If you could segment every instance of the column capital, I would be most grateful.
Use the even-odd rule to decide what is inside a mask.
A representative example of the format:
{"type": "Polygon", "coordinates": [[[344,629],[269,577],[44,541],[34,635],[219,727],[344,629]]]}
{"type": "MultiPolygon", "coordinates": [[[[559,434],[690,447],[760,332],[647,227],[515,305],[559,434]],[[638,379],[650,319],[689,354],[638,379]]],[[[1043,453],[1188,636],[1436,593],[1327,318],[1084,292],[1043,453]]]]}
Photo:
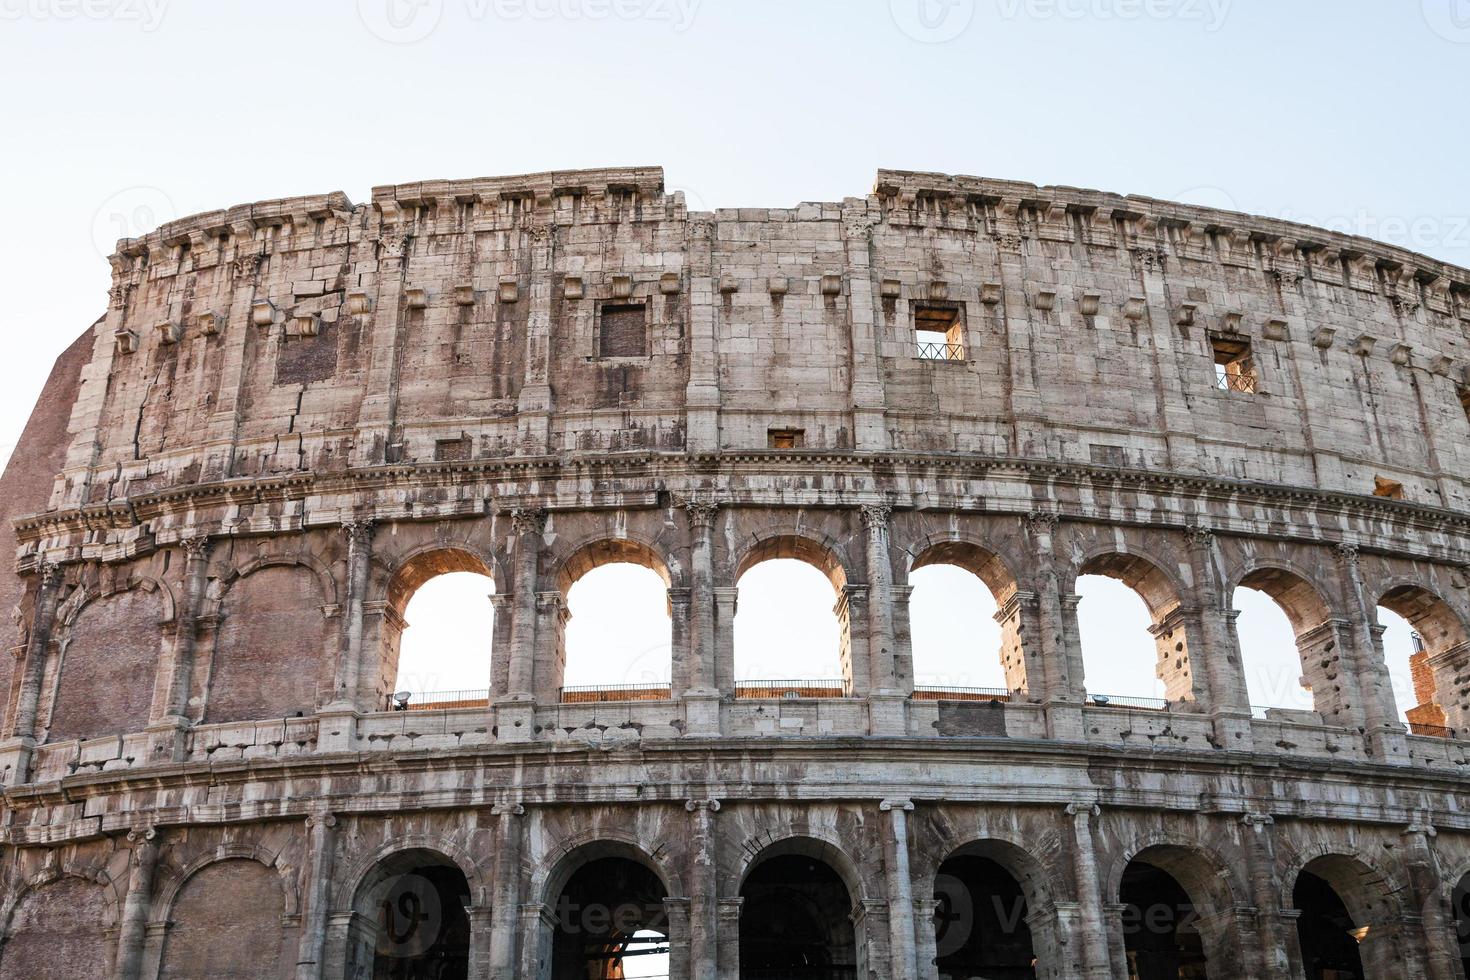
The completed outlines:
{"type": "Polygon", "coordinates": [[[712,499],[704,498],[691,498],[684,501],[682,506],[685,511],[690,528],[694,530],[704,530],[712,527],[722,504],[712,499]]]}
{"type": "Polygon", "coordinates": [[[1410,824],[1401,832],[1401,836],[1406,837],[1419,837],[1426,840],[1437,837],[1437,829],[1426,821],[1417,821],[1410,824]]]}
{"type": "Polygon", "coordinates": [[[526,811],[524,805],[519,802],[504,802],[493,804],[491,808],[491,814],[496,817],[513,816],[518,817],[524,815],[526,811]]]}
{"type": "Polygon", "coordinates": [[[1054,512],[1037,510],[1027,514],[1025,520],[1031,533],[1035,535],[1045,535],[1049,536],[1055,533],[1060,521],[1060,515],[1054,512]]]}
{"type": "Polygon", "coordinates": [[[180,548],[185,552],[187,559],[191,561],[207,559],[214,545],[208,534],[201,532],[194,532],[180,538],[179,543],[180,548]]]}
{"type": "Polygon", "coordinates": [[[1215,538],[1215,531],[1207,525],[1199,524],[1186,526],[1184,533],[1189,546],[1193,548],[1208,549],[1213,546],[1215,538]]]}
{"type": "Polygon", "coordinates": [[[338,819],[335,814],[329,811],[324,811],[310,814],[307,818],[306,823],[307,827],[311,829],[330,829],[335,828],[338,824],[338,819]]]}
{"type": "Polygon", "coordinates": [[[692,800],[686,801],[685,805],[688,812],[692,813],[700,811],[712,813],[716,813],[720,811],[722,807],[721,801],[716,799],[692,800]]]}
{"type": "Polygon", "coordinates": [[[539,535],[544,533],[549,514],[545,509],[535,508],[528,509],[517,509],[510,512],[510,516],[513,530],[518,535],[539,535]]]}
{"type": "Polygon", "coordinates": [[[860,513],[863,524],[870,531],[887,529],[893,508],[886,504],[868,504],[860,507],[860,513]]]}
{"type": "Polygon", "coordinates": [[[1094,802],[1086,801],[1081,801],[1068,804],[1065,809],[1067,815],[1077,818],[1088,818],[1100,816],[1101,812],[1100,806],[1094,802]]]}
{"type": "Polygon", "coordinates": [[[915,810],[915,805],[912,800],[904,798],[892,798],[882,800],[879,805],[880,811],[885,812],[895,811],[910,812],[915,810]]]}
{"type": "Polygon", "coordinates": [[[140,845],[146,843],[155,843],[159,836],[157,829],[151,825],[136,827],[128,831],[126,838],[132,845],[140,845]]]}
{"type": "Polygon", "coordinates": [[[1274,818],[1271,814],[1263,813],[1247,812],[1241,816],[1240,821],[1241,824],[1254,830],[1259,831],[1266,827],[1274,825],[1274,818]]]}
{"type": "Polygon", "coordinates": [[[51,587],[59,584],[64,574],[64,566],[43,557],[36,562],[35,570],[42,587],[51,587]]]}
{"type": "Polygon", "coordinates": [[[1357,568],[1360,558],[1360,549],[1356,544],[1340,543],[1334,547],[1335,557],[1339,564],[1349,568],[1357,568]]]}
{"type": "Polygon", "coordinates": [[[348,537],[351,544],[360,545],[370,542],[376,526],[376,521],[370,518],[359,520],[351,520],[342,522],[341,529],[348,537]]]}

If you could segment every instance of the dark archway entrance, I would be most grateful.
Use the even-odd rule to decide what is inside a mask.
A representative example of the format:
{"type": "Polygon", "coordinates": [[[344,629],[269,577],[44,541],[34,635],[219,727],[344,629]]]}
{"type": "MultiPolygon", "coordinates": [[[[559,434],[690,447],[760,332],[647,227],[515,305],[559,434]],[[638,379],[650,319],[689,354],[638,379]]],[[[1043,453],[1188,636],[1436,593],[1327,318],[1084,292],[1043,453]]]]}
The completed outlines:
{"type": "Polygon", "coordinates": [[[1466,977],[1470,977],[1470,874],[1459,881],[1453,892],[1452,901],[1456,928],[1457,946],[1461,959],[1462,968],[1466,977]]]}
{"type": "Polygon", "coordinates": [[[968,980],[973,977],[984,977],[988,980],[1036,980],[1036,961],[1025,896],[1018,880],[997,861],[977,855],[958,855],[942,863],[935,883],[936,915],[936,963],[940,980],[968,980]]]}
{"type": "Polygon", "coordinates": [[[556,923],[553,939],[551,980],[614,980],[657,973],[643,968],[652,961],[667,963],[669,934],[665,904],[666,890],[658,875],[638,862],[620,856],[593,859],[573,873],[559,895],[554,912],[556,923]]]}
{"type": "Polygon", "coordinates": [[[819,859],[802,854],[784,854],[764,860],[749,874],[741,891],[743,902],[740,927],[740,977],[744,980],[853,980],[857,977],[855,934],[851,918],[852,902],[845,883],[831,867],[819,859]]]}
{"type": "Polygon", "coordinates": [[[1307,980],[1363,980],[1365,973],[1356,933],[1357,925],[1341,897],[1327,880],[1304,870],[1299,876],[1293,890],[1293,904],[1302,913],[1297,923],[1304,970],[1307,980]]]}
{"type": "Polygon", "coordinates": [[[464,873],[448,858],[427,850],[413,850],[390,856],[373,871],[356,907],[372,924],[371,935],[360,937],[357,947],[363,950],[359,961],[371,960],[371,980],[468,980],[471,927],[467,908],[472,893],[464,873]]]}
{"type": "Polygon", "coordinates": [[[1208,975],[1202,938],[1197,928],[1198,914],[1189,896],[1171,874],[1154,865],[1135,859],[1125,869],[1121,886],[1124,943],[1130,980],[1206,980],[1208,975]]]}

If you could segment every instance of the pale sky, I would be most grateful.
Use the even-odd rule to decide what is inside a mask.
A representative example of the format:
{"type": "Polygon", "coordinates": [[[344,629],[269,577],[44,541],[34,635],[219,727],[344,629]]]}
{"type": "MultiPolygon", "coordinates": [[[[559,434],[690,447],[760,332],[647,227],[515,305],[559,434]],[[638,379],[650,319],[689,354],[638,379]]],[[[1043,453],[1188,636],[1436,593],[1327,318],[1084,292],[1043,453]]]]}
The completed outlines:
{"type": "MultiPolygon", "coordinates": [[[[176,217],[257,200],[339,190],[361,203],[375,184],[613,165],[659,164],[695,208],[787,205],[867,194],[879,167],[966,173],[1180,199],[1355,231],[1470,266],[1470,210],[1462,173],[1470,138],[1461,110],[1470,94],[1470,13],[1464,0],[1054,0],[359,0],[0,0],[0,172],[9,188],[0,247],[0,312],[6,349],[0,364],[0,459],[10,451],[55,356],[104,312],[112,242],[176,217]]],[[[830,588],[821,577],[761,566],[742,582],[741,663],[753,672],[830,674],[835,657],[830,588]]],[[[618,598],[599,604],[593,579],[573,598],[572,679],[641,678],[668,662],[656,583],[614,571],[602,577],[618,598]]],[[[934,569],[916,579],[914,630],[920,676],[1000,684],[984,590],[968,574],[934,569]]],[[[1154,651],[1138,606],[1084,583],[1090,688],[1106,693],[1149,694],[1154,651]]],[[[1282,656],[1251,683],[1258,699],[1288,701],[1299,670],[1274,606],[1243,600],[1240,628],[1249,657],[1282,656]]],[[[452,687],[484,688],[481,665],[421,669],[452,687]]],[[[482,586],[452,604],[487,617],[482,586]]],[[[1390,629],[1391,663],[1407,657],[1406,630],[1390,629]]],[[[489,636],[482,622],[461,635],[489,636]]]]}

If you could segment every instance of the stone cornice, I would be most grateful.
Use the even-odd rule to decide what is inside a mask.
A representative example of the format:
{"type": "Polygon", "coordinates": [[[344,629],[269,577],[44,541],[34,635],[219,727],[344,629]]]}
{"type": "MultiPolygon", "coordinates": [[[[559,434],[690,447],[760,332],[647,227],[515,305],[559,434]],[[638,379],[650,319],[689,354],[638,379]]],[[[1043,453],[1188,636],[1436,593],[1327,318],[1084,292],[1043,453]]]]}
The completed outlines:
{"type": "MultiPolygon", "coordinates": [[[[365,468],[339,475],[294,474],[280,478],[240,480],[181,487],[99,505],[23,518],[14,525],[22,548],[73,536],[95,544],[100,535],[133,531],[137,538],[110,560],[124,560],[174,539],[166,533],[152,541],[162,518],[196,519],[211,508],[284,501],[302,502],[412,487],[479,486],[482,495],[419,510],[384,500],[372,517],[380,521],[476,519],[494,510],[512,509],[525,498],[553,511],[650,508],[658,506],[658,490],[675,489],[681,477],[822,474],[869,477],[878,466],[893,480],[942,471],[956,479],[1047,485],[1055,499],[1057,489],[1089,489],[1094,502],[1082,508],[1057,498],[1053,503],[1062,520],[1134,524],[1126,514],[1098,516],[1097,509],[1115,509],[1097,501],[1096,490],[1178,497],[1195,505],[1249,501],[1310,512],[1315,519],[1294,529],[1277,516],[1273,536],[1322,543],[1326,537],[1320,517],[1334,515],[1346,522],[1389,521],[1403,529],[1455,537],[1460,545],[1418,551],[1417,557],[1463,565],[1470,550],[1470,515],[1443,508],[1372,496],[1208,477],[1026,459],[942,454],[829,451],[737,451],[712,454],[653,453],[599,454],[594,457],[537,457],[365,468]],[[585,498],[522,492],[502,484],[528,478],[543,487],[560,479],[576,480],[591,471],[647,483],[585,498]]],[[[932,492],[918,497],[899,492],[829,491],[811,502],[721,490],[726,506],[811,507],[890,505],[896,510],[962,508],[969,513],[1030,513],[1036,503],[1028,494],[1012,499],[991,494],[978,509],[972,495],[951,500],[932,492]]],[[[1221,515],[1182,509],[1173,512],[1182,531],[1206,518],[1217,535],[1250,533],[1221,515]]],[[[295,521],[296,529],[340,523],[341,511],[326,503],[295,521]]],[[[223,536],[283,532],[280,522],[258,528],[246,522],[208,527],[208,533],[223,536]]],[[[1347,542],[1366,552],[1405,554],[1404,542],[1379,533],[1376,541],[1347,542]]]]}

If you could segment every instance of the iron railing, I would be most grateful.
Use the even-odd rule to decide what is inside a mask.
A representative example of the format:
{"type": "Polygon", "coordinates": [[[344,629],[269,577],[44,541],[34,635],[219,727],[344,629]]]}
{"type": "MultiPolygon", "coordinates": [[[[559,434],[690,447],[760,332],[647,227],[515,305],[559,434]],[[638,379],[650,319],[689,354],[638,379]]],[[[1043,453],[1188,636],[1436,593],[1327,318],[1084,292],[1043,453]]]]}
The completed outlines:
{"type": "Polygon", "coordinates": [[[1168,711],[1171,703],[1165,699],[1115,695],[1087,694],[1087,704],[1102,707],[1114,707],[1135,710],[1158,711],[1168,711]]]}
{"type": "Polygon", "coordinates": [[[736,699],[751,699],[844,698],[850,696],[846,682],[840,679],[830,680],[799,679],[795,680],[757,680],[736,682],[736,699]]]}
{"type": "Polygon", "coordinates": [[[963,344],[957,344],[934,342],[917,342],[918,358],[930,360],[962,361],[966,359],[963,344]]]}
{"type": "Polygon", "coordinates": [[[445,692],[400,692],[387,696],[387,709],[401,711],[419,711],[476,708],[488,708],[490,693],[487,689],[445,692]]]}
{"type": "Polygon", "coordinates": [[[1417,736],[1444,739],[1450,739],[1455,738],[1455,730],[1449,727],[1412,722],[1408,726],[1411,734],[1417,736]]]}
{"type": "Polygon", "coordinates": [[[672,690],[670,685],[644,684],[626,684],[575,686],[562,687],[559,691],[558,700],[564,704],[581,704],[638,701],[672,701],[672,690]]]}
{"type": "Polygon", "coordinates": [[[1244,371],[1239,373],[1217,372],[1216,379],[1216,387],[1223,391],[1231,391],[1255,395],[1259,381],[1253,371],[1244,371]]]}
{"type": "Polygon", "coordinates": [[[1012,701],[1012,694],[1007,689],[931,686],[916,686],[911,698],[918,701],[932,701],[949,700],[958,701],[1007,702],[1012,701]]]}

